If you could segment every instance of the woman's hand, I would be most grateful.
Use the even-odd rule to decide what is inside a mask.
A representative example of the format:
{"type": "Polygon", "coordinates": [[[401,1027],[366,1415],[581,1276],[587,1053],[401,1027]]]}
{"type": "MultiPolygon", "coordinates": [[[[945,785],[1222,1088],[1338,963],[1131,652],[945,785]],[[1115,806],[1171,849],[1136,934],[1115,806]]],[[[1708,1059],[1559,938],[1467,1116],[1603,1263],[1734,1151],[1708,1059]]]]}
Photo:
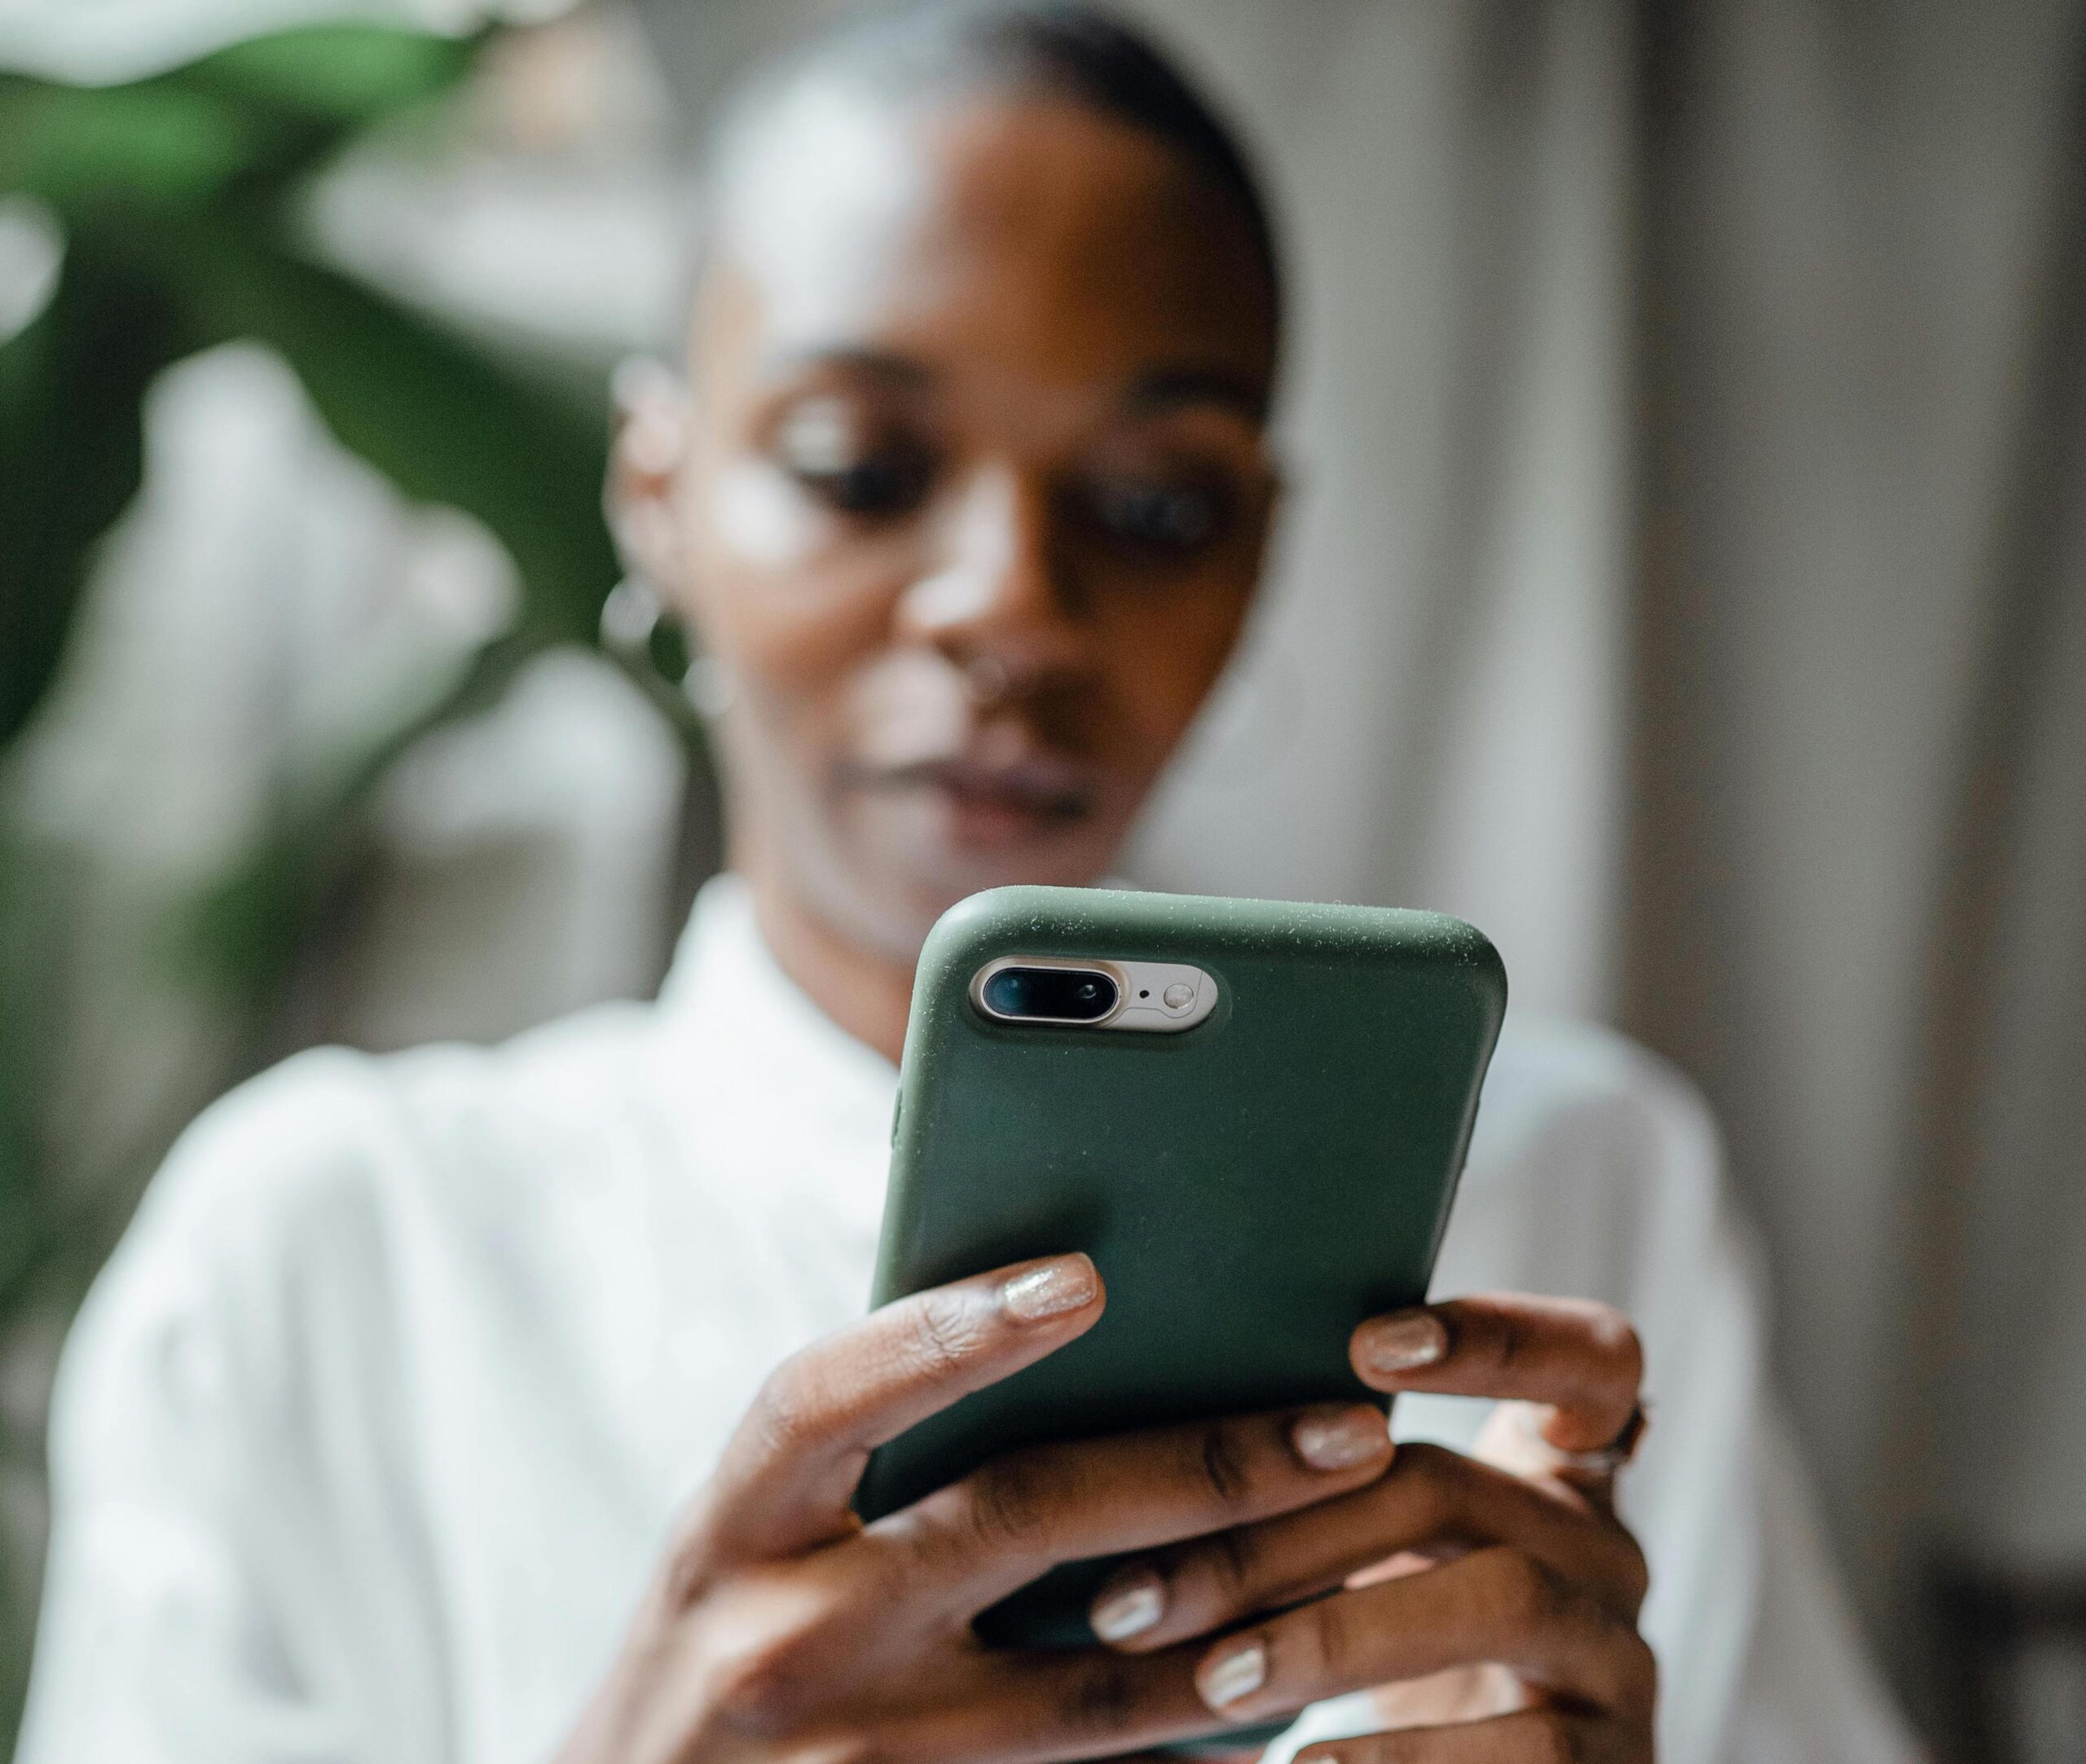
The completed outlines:
{"type": "Polygon", "coordinates": [[[770,1380],[680,1525],[621,1656],[562,1755],[562,1764],[706,1764],[712,1760],[1061,1761],[1108,1756],[1283,1715],[1325,1696],[1491,1662],[1508,1667],[1535,1705],[1480,1722],[1313,1748],[1305,1758],[1428,1760],[1648,1759],[1653,1667],[1633,1624],[1645,1579],[1641,1556],[1609,1513],[1604,1481],[1563,1457],[1613,1439],[1635,1404],[1636,1346],[1626,1326],[1601,1309],[1521,1299],[1472,1300],[1365,1325],[1354,1339],[1357,1369],[1379,1388],[1450,1390],[1538,1401],[1548,1459],[1527,1476],[1422,1446],[1391,1453],[1380,1414],[1367,1405],[1329,1405],[1021,1451],[865,1528],[848,1506],[869,1449],[921,1419],[1076,1339],[1099,1318],[1104,1297],[1091,1263],[1076,1256],[1019,1266],[905,1300],[788,1361],[770,1380]],[[970,1618],[1059,1561],[1145,1551],[1096,1601],[1094,1623],[1112,1647],[1037,1655],[984,1647],[970,1618]],[[1211,1632],[1319,1593],[1328,1595],[1210,1643],[1211,1632]]]}
{"type": "Polygon", "coordinates": [[[1606,1306],[1493,1295],[1374,1319],[1358,1329],[1350,1348],[1354,1370],[1375,1388],[1505,1398],[1480,1441],[1485,1463],[1428,1445],[1402,1445],[1387,1473],[1338,1499],[1160,1552],[1120,1571],[1095,1600],[1095,1627],[1125,1651],[1166,1652],[1269,1611],[1280,1612],[1199,1650],[1195,1683],[1209,1706],[1235,1720],[1266,1720],[1322,1698],[1372,1685],[1387,1733],[1307,1747],[1298,1764],[1547,1764],[1562,1759],[1648,1764],[1653,1755],[1655,1664],[1635,1624],[1647,1586],[1642,1552],[1613,1516],[1609,1447],[1636,1432],[1642,1353],[1627,1321],[1606,1306]]]}
{"type": "Polygon", "coordinates": [[[618,1660],[562,1754],[563,1764],[676,1764],[761,1759],[842,1761],[1067,1760],[1114,1754],[1222,1727],[1196,1687],[1197,1647],[1130,1655],[1100,1649],[1033,1655],[985,1648],[970,1629],[974,1615],[1061,1561],[1164,1546],[1212,1533],[1252,1537],[1256,1525],[1362,1491],[1379,1480],[1392,1454],[1382,1414],[1367,1404],[1327,1405],[1018,1452],[866,1528],[848,1505],[870,1449],[970,1392],[1006,1377],[1082,1335],[1101,1315],[1104,1296],[1092,1263],[1076,1255],[1006,1269],[900,1301],[786,1363],[770,1379],[680,1525],[618,1660]]]}

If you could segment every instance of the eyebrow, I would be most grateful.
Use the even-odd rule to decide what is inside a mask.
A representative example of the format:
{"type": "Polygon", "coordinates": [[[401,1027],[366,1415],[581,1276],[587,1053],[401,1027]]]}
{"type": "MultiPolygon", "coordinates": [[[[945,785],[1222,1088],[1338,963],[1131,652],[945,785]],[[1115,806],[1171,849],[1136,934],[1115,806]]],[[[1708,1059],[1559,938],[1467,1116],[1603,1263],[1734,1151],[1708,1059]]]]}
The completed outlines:
{"type": "Polygon", "coordinates": [[[842,345],[782,351],[767,363],[770,372],[777,374],[821,369],[839,369],[863,375],[902,388],[915,390],[932,385],[938,376],[931,368],[914,359],[869,346],[842,345]]]}
{"type": "MultiPolygon", "coordinates": [[[[1142,414],[1198,404],[1214,404],[1234,411],[1256,426],[1266,422],[1270,408],[1270,388],[1254,377],[1213,367],[1175,367],[1155,369],[1131,381],[1122,401],[1142,414]]],[[[940,377],[935,369],[914,358],[868,345],[837,345],[782,352],[768,363],[772,372],[792,372],[830,368],[860,374],[900,389],[919,390],[932,386],[940,377]]]]}
{"type": "Polygon", "coordinates": [[[1269,414],[1270,394],[1268,386],[1250,377],[1219,369],[1182,367],[1155,370],[1133,381],[1125,401],[1142,410],[1158,410],[1191,404],[1213,403],[1234,410],[1256,425],[1265,422],[1269,414]]]}

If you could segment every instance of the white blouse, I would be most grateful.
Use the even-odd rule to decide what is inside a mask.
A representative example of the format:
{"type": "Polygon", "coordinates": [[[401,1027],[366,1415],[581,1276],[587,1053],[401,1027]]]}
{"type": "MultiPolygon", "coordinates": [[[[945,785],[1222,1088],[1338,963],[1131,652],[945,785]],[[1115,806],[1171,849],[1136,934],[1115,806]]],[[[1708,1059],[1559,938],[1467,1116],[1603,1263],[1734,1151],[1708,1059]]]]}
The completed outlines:
{"type": "MultiPolygon", "coordinates": [[[[209,1110],[178,1144],[73,1332],[59,1379],[54,1427],[55,1529],[21,1764],[537,1764],[553,1753],[611,1657],[678,1506],[703,1477],[764,1375],[786,1353],[861,1313],[879,1221],[895,1071],[825,1018],[766,953],[742,885],[727,878],[706,888],[659,1001],[600,1007],[491,1049],[445,1045],[381,1058],[328,1049],[293,1058],[209,1110]]],[[[1653,1566],[1645,1627],[1661,1659],[1665,1764],[1895,1764],[1914,1755],[1851,1630],[1760,1366],[1760,1288],[1720,1184],[1717,1140],[1701,1101],[1674,1071],[1607,1032],[1510,1019],[1488,1081],[1437,1289],[1518,1288],[1604,1297],[1631,1312],[1646,1339],[1657,1418],[1622,1501],[1653,1566]]],[[[1467,1443],[1481,1414],[1476,1405],[1404,1399],[1397,1432],[1467,1443]]],[[[1335,1732],[1353,1708],[1326,1705],[1299,1726],[1335,1732]]]]}

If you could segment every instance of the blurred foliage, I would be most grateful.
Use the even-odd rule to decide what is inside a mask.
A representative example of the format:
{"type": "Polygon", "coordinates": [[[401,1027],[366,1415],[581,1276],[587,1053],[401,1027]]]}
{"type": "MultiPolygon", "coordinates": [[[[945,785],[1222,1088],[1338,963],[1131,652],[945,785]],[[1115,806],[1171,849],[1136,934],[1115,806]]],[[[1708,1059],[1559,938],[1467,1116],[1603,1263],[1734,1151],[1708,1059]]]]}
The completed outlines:
{"type": "MultiPolygon", "coordinates": [[[[309,184],[368,130],[451,94],[471,70],[489,36],[455,41],[381,26],[302,29],[244,43],[134,84],[90,89],[0,73],[0,190],[24,193],[46,208],[63,232],[63,263],[47,304],[0,349],[0,771],[52,685],[104,535],[139,490],[143,464],[142,403],[156,378],[184,357],[235,339],[262,342],[287,361],[333,434],[416,501],[456,507],[482,521],[510,552],[522,588],[518,616],[431,700],[403,707],[389,726],[363,729],[285,791],[235,875],[186,917],[187,951],[229,995],[257,1014],[284,981],[303,927],[352,834],[356,812],[392,760],[429,728],[491,702],[522,662],[552,644],[596,640],[601,605],[618,574],[599,505],[605,451],[605,412],[319,260],[299,224],[309,184]]],[[[17,836],[0,824],[0,1335],[29,1311],[67,1316],[127,1217],[141,1171],[55,1174],[37,1120],[51,1039],[42,1020],[53,981],[46,928],[64,909],[64,878],[30,861],[17,836]]],[[[18,1715],[29,1601],[23,1564],[0,1557],[0,1742],[18,1715]]]]}

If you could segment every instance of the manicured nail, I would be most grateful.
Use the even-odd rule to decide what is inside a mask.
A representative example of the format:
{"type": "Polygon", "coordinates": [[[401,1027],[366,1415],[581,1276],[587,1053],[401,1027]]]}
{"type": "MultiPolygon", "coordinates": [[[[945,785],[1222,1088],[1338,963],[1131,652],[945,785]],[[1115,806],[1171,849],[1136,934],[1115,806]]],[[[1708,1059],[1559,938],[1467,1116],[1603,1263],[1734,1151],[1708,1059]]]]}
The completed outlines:
{"type": "Polygon", "coordinates": [[[1412,1311],[1368,1322],[1359,1327],[1355,1341],[1356,1356],[1364,1368],[1380,1375],[1393,1376],[1435,1363],[1443,1357],[1448,1348],[1447,1331],[1440,1319],[1426,1311],[1412,1311]]]}
{"type": "Polygon", "coordinates": [[[1007,1314],[1018,1322],[1035,1322],[1054,1318],[1081,1309],[1092,1304],[1100,1291],[1098,1272],[1090,1259],[1082,1254],[1058,1258],[1032,1268],[1006,1282],[1001,1291],[1001,1303],[1007,1314]]]}
{"type": "Polygon", "coordinates": [[[1257,1640],[1208,1661],[1197,1674],[1199,1691],[1207,1705],[1219,1709],[1252,1695],[1261,1688],[1266,1678],[1267,1660],[1265,1645],[1257,1640]]]}
{"type": "Polygon", "coordinates": [[[1296,1454],[1307,1465],[1327,1471],[1353,1467],[1388,1453],[1388,1443],[1386,1419],[1381,1411],[1363,1405],[1331,1405],[1307,1411],[1292,1424],[1291,1438],[1296,1454]]]}
{"type": "Polygon", "coordinates": [[[1143,1633],[1156,1625],[1164,1612],[1164,1588],[1160,1577],[1149,1568],[1136,1567],[1121,1572],[1098,1594],[1089,1610],[1089,1622],[1096,1634],[1105,1642],[1119,1642],[1143,1633]]]}

